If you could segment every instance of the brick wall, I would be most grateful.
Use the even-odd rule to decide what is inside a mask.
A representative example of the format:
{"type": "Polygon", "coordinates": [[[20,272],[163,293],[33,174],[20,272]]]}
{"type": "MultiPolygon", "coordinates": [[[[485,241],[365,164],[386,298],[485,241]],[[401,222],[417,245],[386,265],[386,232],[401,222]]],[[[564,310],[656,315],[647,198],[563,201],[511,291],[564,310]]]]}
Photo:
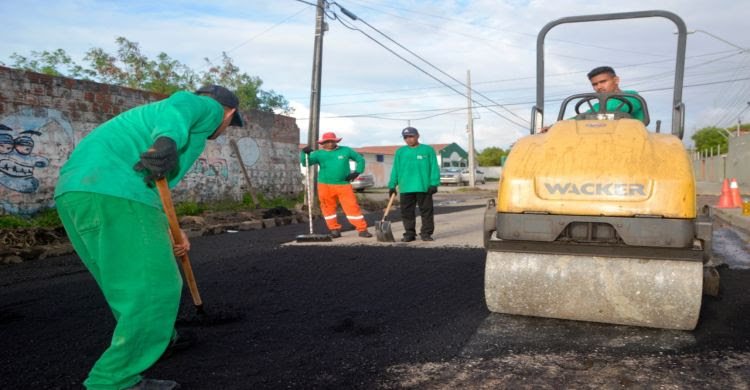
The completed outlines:
{"type": "MultiPolygon", "coordinates": [[[[0,67],[0,165],[0,214],[32,214],[55,205],[52,197],[60,168],[65,162],[76,144],[97,125],[130,108],[161,99],[165,96],[148,92],[87,81],[45,75],[0,67]]],[[[303,190],[298,161],[299,130],[293,118],[257,111],[243,112],[247,124],[242,128],[231,128],[219,139],[208,142],[206,150],[174,192],[175,200],[209,201],[223,199],[241,199],[246,185],[239,161],[229,144],[230,139],[235,141],[254,187],[268,197],[294,195],[303,190]]]]}

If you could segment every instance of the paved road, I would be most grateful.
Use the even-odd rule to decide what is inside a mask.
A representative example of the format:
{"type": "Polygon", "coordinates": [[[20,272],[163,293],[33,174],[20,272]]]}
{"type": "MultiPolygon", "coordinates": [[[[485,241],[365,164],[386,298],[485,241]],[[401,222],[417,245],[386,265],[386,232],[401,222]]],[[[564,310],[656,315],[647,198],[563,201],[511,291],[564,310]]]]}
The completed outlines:
{"type": "MultiPolygon", "coordinates": [[[[238,321],[206,323],[196,320],[186,292],[181,309],[182,325],[194,330],[200,338],[195,348],[157,364],[146,375],[179,380],[188,389],[323,388],[712,388],[749,388],[750,368],[750,270],[742,267],[747,255],[747,242],[733,230],[717,225],[717,255],[729,265],[721,266],[722,288],[721,298],[705,297],[698,327],[693,333],[493,314],[487,311],[483,301],[483,270],[485,254],[469,230],[481,213],[484,195],[477,193],[440,193],[435,243],[384,244],[352,237],[352,230],[330,245],[288,245],[297,234],[305,233],[306,224],[192,239],[192,260],[206,308],[213,319],[232,318],[238,321]]],[[[107,344],[113,321],[92,279],[74,256],[0,267],[0,388],[79,388],[88,368],[107,344]]],[[[370,223],[379,215],[368,215],[370,223]]]]}

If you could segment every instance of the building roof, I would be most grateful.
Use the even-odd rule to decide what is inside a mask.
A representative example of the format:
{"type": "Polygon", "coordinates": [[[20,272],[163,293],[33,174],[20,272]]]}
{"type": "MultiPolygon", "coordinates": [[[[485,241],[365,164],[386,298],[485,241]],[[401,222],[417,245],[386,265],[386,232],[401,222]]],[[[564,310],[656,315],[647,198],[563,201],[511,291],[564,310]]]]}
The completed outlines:
{"type": "MultiPolygon", "coordinates": [[[[358,153],[363,154],[375,154],[390,155],[394,155],[397,149],[398,149],[405,145],[389,145],[385,146],[367,146],[356,148],[354,148],[358,153]]],[[[436,152],[437,153],[451,144],[435,144],[431,145],[436,152]]]]}
{"type": "MultiPolygon", "coordinates": [[[[361,154],[374,154],[391,155],[395,155],[395,151],[405,145],[389,145],[385,146],[368,146],[353,148],[356,151],[361,154]]],[[[447,147],[452,144],[432,144],[433,149],[438,153],[447,147]]],[[[308,144],[298,144],[299,150],[303,149],[308,144]]]]}

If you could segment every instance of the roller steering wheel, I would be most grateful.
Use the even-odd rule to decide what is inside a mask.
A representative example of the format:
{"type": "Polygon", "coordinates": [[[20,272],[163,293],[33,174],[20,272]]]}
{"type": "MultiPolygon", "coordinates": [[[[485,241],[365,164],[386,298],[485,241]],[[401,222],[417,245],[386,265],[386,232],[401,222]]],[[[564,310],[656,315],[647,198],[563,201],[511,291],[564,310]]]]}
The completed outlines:
{"type": "MultiPolygon", "coordinates": [[[[606,104],[602,104],[598,96],[588,96],[583,98],[575,105],[574,109],[576,114],[582,114],[581,110],[581,106],[585,103],[591,108],[585,112],[594,112],[594,107],[591,101],[595,100],[599,101],[599,112],[607,112],[606,104]]],[[[624,112],[630,114],[634,113],[634,106],[630,101],[623,97],[615,96],[608,98],[608,100],[612,100],[612,99],[620,101],[620,104],[612,111],[617,111],[624,112]],[[624,106],[626,110],[621,110],[624,106]]]]}

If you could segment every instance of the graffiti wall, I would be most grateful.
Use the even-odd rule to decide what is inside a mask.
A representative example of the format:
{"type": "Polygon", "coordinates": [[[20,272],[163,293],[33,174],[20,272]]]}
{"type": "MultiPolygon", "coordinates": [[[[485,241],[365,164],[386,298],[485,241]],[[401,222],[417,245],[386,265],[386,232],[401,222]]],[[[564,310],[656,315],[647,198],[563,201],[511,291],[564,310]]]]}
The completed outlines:
{"type": "MultiPolygon", "coordinates": [[[[161,99],[165,96],[142,91],[79,80],[49,76],[0,67],[0,215],[11,214],[29,215],[54,206],[53,195],[60,167],[64,164],[77,143],[99,124],[130,108],[161,99]]],[[[175,200],[210,201],[224,199],[241,199],[248,185],[240,166],[240,160],[244,164],[253,187],[265,196],[295,195],[302,190],[301,177],[298,166],[298,148],[299,130],[293,118],[261,112],[243,112],[247,124],[242,128],[231,128],[216,141],[209,141],[206,149],[174,192],[175,200]],[[230,145],[230,140],[235,140],[239,156],[230,145]]]]}

